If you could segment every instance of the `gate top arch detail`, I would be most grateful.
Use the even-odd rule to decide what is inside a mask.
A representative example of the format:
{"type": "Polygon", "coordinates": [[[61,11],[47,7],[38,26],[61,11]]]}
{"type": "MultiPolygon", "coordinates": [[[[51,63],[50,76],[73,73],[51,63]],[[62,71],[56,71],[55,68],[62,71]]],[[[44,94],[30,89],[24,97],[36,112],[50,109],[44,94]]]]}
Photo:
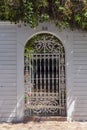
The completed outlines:
{"type": "Polygon", "coordinates": [[[27,50],[30,54],[30,52],[33,52],[36,53],[34,52],[39,53],[60,53],[58,52],[62,53],[60,52],[65,52],[64,46],[63,45],[59,39],[55,36],[51,34],[47,33],[40,33],[42,34],[37,34],[30,39],[27,43],[25,47],[25,50],[27,48],[26,52],[27,50]]]}

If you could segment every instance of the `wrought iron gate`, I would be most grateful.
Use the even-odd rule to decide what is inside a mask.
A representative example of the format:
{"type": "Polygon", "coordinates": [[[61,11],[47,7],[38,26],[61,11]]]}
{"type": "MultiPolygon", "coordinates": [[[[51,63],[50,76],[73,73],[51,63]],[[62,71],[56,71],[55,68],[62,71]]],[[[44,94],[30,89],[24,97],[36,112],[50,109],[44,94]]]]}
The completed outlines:
{"type": "Polygon", "coordinates": [[[26,116],[33,115],[54,116],[65,116],[66,114],[66,90],[65,71],[65,51],[63,46],[61,42],[54,36],[50,34],[39,34],[31,41],[33,41],[32,46],[30,44],[29,49],[30,50],[29,52],[25,52],[25,58],[24,56],[25,66],[24,70],[25,80],[25,114],[26,116]]]}

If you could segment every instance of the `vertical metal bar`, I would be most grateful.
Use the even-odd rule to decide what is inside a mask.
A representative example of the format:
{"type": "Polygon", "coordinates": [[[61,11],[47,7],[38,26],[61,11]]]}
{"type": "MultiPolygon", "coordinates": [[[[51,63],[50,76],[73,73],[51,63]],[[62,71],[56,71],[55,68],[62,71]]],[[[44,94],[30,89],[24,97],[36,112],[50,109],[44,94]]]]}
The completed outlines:
{"type": "Polygon", "coordinates": [[[33,86],[34,88],[34,95],[36,99],[36,72],[37,74],[36,70],[37,72],[36,68],[37,70],[36,65],[36,54],[34,54],[34,61],[33,66],[34,70],[33,68],[34,72],[33,70],[34,82],[33,86]]]}
{"type": "Polygon", "coordinates": [[[50,92],[50,96],[52,96],[51,93],[52,95],[52,90],[51,92],[52,86],[52,81],[51,77],[52,79],[51,75],[52,77],[51,73],[52,69],[51,71],[52,64],[51,59],[51,55],[50,53],[49,65],[49,77],[50,87],[49,85],[50,92]]]}
{"type": "Polygon", "coordinates": [[[53,53],[51,57],[53,58],[51,58],[52,60],[52,95],[54,98],[54,56],[53,53]]]}
{"type": "Polygon", "coordinates": [[[36,95],[35,94],[36,81],[36,71],[35,73],[36,69],[36,57],[34,53],[33,56],[32,64],[33,68],[32,72],[33,84],[32,88],[33,86],[32,90],[33,89],[32,91],[34,99],[36,95]]]}
{"type": "Polygon", "coordinates": [[[38,98],[39,96],[39,91],[40,93],[39,86],[39,55],[37,53],[37,88],[38,98]]]}
{"type": "Polygon", "coordinates": [[[54,85],[53,83],[54,89],[54,99],[55,97],[55,93],[56,87],[55,86],[56,82],[55,78],[56,80],[56,70],[55,72],[56,68],[56,58],[55,57],[56,55],[55,54],[53,55],[54,59],[54,63],[53,61],[54,65],[54,76],[53,74],[54,78],[54,85]]]}
{"type": "Polygon", "coordinates": [[[31,67],[30,71],[31,71],[30,75],[31,79],[31,96],[35,97],[34,96],[34,54],[32,54],[30,55],[31,59],[31,64],[30,65],[31,67]]]}
{"type": "Polygon", "coordinates": [[[40,93],[41,97],[42,96],[42,92],[43,82],[43,55],[41,53],[41,80],[40,93]]]}
{"type": "Polygon", "coordinates": [[[33,68],[32,73],[33,82],[32,91],[34,98],[36,95],[35,91],[36,87],[36,56],[37,55],[33,54],[33,59],[32,64],[33,68]]]}
{"type": "Polygon", "coordinates": [[[46,55],[44,55],[44,98],[46,95],[46,55]]]}
{"type": "Polygon", "coordinates": [[[40,62],[39,66],[40,64],[39,68],[40,66],[40,70],[38,71],[40,71],[39,75],[40,73],[39,77],[39,81],[40,89],[40,98],[41,96],[42,85],[41,78],[41,54],[39,55],[40,57],[39,58],[40,62]]]}
{"type": "Polygon", "coordinates": [[[47,97],[48,89],[48,54],[46,54],[46,95],[47,97]]]}
{"type": "MultiPolygon", "coordinates": [[[[58,74],[59,76],[58,71],[59,70],[58,67],[59,69],[58,63],[59,59],[59,55],[57,53],[55,57],[56,61],[56,71],[55,69],[56,73],[56,77],[55,75],[56,81],[56,87],[55,85],[56,89],[55,94],[57,101],[57,105],[59,105],[59,99],[58,86],[58,74]]],[[[58,113],[58,108],[57,111],[58,113]]]]}
{"type": "Polygon", "coordinates": [[[59,68],[59,62],[58,64],[59,60],[59,55],[56,54],[56,96],[59,101],[59,96],[58,89],[59,83],[58,85],[59,78],[58,80],[59,74],[58,72],[59,68]]]}
{"type": "Polygon", "coordinates": [[[44,53],[43,56],[43,85],[42,94],[44,90],[44,77],[45,73],[44,66],[44,53]]]}
{"type": "Polygon", "coordinates": [[[48,55],[46,55],[46,97],[48,94],[48,55]]]}
{"type": "MultiPolygon", "coordinates": [[[[59,105],[61,107],[61,63],[60,60],[61,58],[60,57],[61,54],[60,54],[61,53],[59,49],[59,105]]],[[[61,109],[59,109],[59,115],[61,115],[61,109]]],[[[59,48],[60,49],[60,48],[59,48]]]]}
{"type": "MultiPolygon", "coordinates": [[[[33,61],[32,54],[29,54],[29,72],[30,70],[29,75],[30,79],[29,83],[30,81],[30,94],[32,90],[31,89],[33,89],[32,85],[33,81],[33,74],[32,76],[33,72],[32,74],[33,70],[33,65],[32,61],[33,63],[32,59],[33,61]]],[[[31,96],[32,96],[32,95],[31,94],[31,96]]]]}
{"type": "Polygon", "coordinates": [[[37,87],[38,81],[37,83],[38,77],[38,73],[37,72],[38,72],[37,59],[37,55],[35,53],[36,59],[35,58],[36,62],[36,79],[35,78],[36,83],[36,87],[35,94],[36,92],[36,97],[38,97],[38,85],[37,87]]]}
{"type": "Polygon", "coordinates": [[[48,53],[48,96],[50,96],[50,55],[48,53]]]}
{"type": "Polygon", "coordinates": [[[30,83],[29,92],[29,96],[30,94],[29,100],[30,112],[30,116],[32,112],[31,113],[32,110],[31,105],[33,98],[34,94],[33,96],[34,92],[33,94],[34,90],[33,81],[34,81],[33,76],[34,78],[34,70],[33,66],[34,66],[33,58],[33,54],[30,53],[28,56],[29,62],[28,60],[29,64],[29,85],[30,83]]]}
{"type": "MultiPolygon", "coordinates": [[[[43,84],[42,91],[44,97],[44,84],[45,72],[45,65],[44,61],[45,63],[44,57],[44,53],[43,56],[43,81],[42,86],[43,84]]],[[[44,49],[45,49],[45,48],[44,47],[44,49]]]]}

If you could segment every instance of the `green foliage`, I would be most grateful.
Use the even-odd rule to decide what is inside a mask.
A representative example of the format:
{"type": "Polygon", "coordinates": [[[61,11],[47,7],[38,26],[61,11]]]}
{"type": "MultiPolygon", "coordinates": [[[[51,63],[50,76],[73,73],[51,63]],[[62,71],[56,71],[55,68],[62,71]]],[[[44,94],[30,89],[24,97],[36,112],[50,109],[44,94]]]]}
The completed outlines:
{"type": "Polygon", "coordinates": [[[49,15],[47,14],[42,14],[41,17],[41,22],[48,21],[49,19],[49,15]]]}
{"type": "Polygon", "coordinates": [[[37,20],[36,13],[34,11],[34,7],[32,2],[24,2],[24,16],[23,21],[27,23],[32,27],[33,27],[37,26],[37,20]]]}
{"type": "Polygon", "coordinates": [[[21,21],[25,23],[30,24],[28,25],[34,28],[39,24],[39,22],[49,21],[50,20],[54,20],[54,21],[59,28],[64,27],[62,28],[69,27],[75,27],[80,28],[86,30],[87,30],[87,0],[62,0],[64,1],[58,0],[0,0],[0,20],[6,21],[9,20],[9,21],[17,23],[17,22],[21,21]]]}

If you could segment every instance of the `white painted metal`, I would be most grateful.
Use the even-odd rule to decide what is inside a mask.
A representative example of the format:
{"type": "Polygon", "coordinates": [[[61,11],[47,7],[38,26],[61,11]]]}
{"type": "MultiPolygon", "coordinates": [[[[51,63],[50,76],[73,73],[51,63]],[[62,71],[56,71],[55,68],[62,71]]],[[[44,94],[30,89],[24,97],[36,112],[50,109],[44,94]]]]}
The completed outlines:
{"type": "Polygon", "coordinates": [[[66,96],[65,73],[65,51],[63,46],[59,40],[55,37],[52,35],[44,33],[45,34],[42,34],[38,35],[36,40],[34,39],[36,41],[33,41],[32,46],[34,50],[34,52],[32,53],[25,52],[25,74],[25,88],[26,86],[25,95],[26,96],[25,103],[25,110],[26,116],[29,116],[35,114],[44,115],[58,115],[65,116],[66,114],[66,96]],[[60,65],[56,64],[56,62],[59,62],[60,65]],[[60,79],[60,84],[58,84],[58,83],[60,79]],[[57,70],[56,72],[56,67],[58,68],[57,70]],[[49,67],[49,71],[47,70],[49,67]],[[59,58],[60,56],[60,60],[59,58]],[[60,70],[59,68],[60,66],[60,70]],[[32,70],[33,68],[33,72],[32,70]],[[48,76],[49,74],[49,78],[48,76]],[[35,96],[36,94],[36,98],[35,96]],[[60,98],[59,96],[60,94],[60,98]]]}

